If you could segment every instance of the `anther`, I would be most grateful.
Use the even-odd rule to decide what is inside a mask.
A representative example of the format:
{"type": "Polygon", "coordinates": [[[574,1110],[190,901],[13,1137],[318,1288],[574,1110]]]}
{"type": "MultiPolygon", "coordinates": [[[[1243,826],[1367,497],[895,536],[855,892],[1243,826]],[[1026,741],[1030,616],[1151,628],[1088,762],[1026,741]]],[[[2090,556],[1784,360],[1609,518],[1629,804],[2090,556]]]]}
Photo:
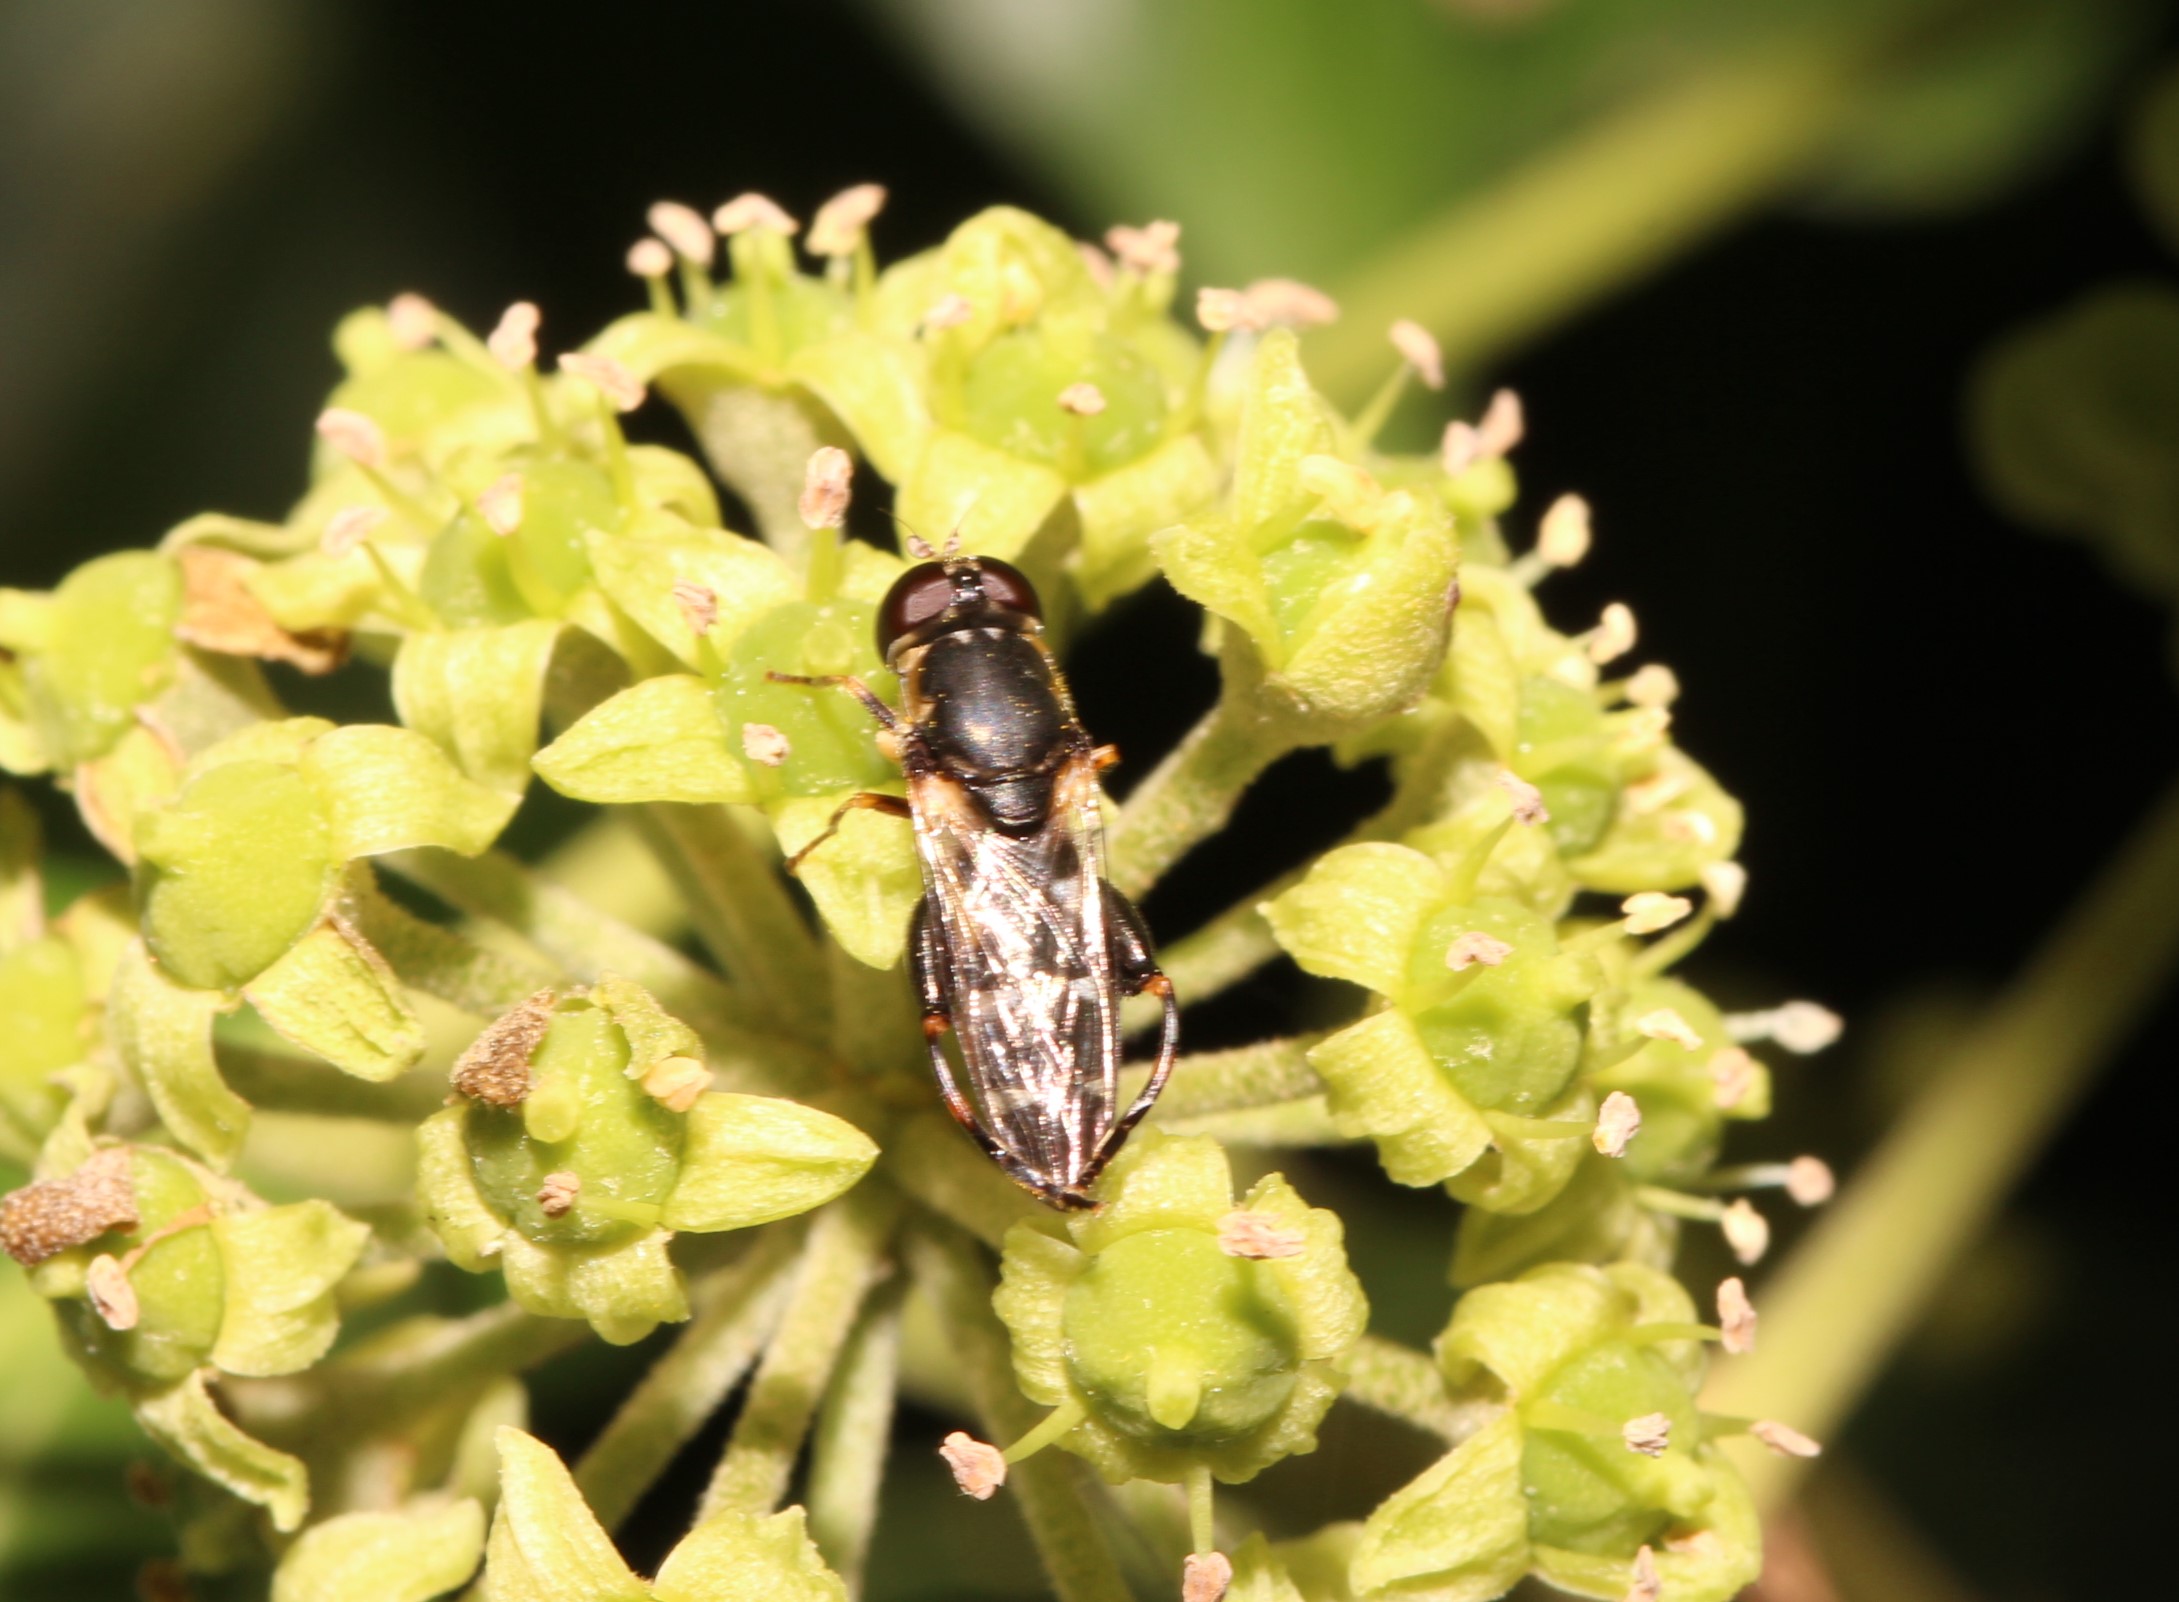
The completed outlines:
{"type": "Polygon", "coordinates": [[[1455,973],[1477,966],[1494,968],[1501,965],[1513,949],[1508,942],[1480,931],[1466,931],[1454,936],[1444,956],[1447,967],[1455,973]]]}
{"type": "Polygon", "coordinates": [[[1677,700],[1681,692],[1681,685],[1674,671],[1664,664],[1646,664],[1627,679],[1624,690],[1629,702],[1640,707],[1667,707],[1677,700]]]}
{"type": "Polygon", "coordinates": [[[1536,553],[1548,567],[1559,569],[1573,568],[1585,558],[1592,546],[1592,513],[1588,502],[1580,494],[1561,494],[1546,510],[1538,526],[1536,553]]]}
{"type": "Polygon", "coordinates": [[[1642,891],[1628,897],[1621,903],[1621,912],[1625,915],[1627,932],[1636,935],[1655,933],[1680,922],[1691,914],[1694,904],[1687,898],[1655,891],[1642,891]]]}
{"type": "Polygon", "coordinates": [[[383,431],[377,422],[363,413],[345,408],[326,408],[315,420],[315,431],[333,450],[361,466],[371,469],[383,469],[387,456],[387,443],[383,431]]]}
{"type": "Polygon", "coordinates": [[[568,352],[560,357],[558,363],[561,370],[590,384],[600,392],[615,410],[624,413],[633,411],[642,405],[646,397],[646,386],[627,368],[616,359],[582,352],[568,352]]]}
{"type": "Polygon", "coordinates": [[[1723,1349],[1738,1356],[1754,1351],[1758,1316],[1747,1294],[1744,1282],[1736,1275],[1722,1281],[1717,1288],[1716,1302],[1723,1349]]]}
{"type": "Polygon", "coordinates": [[[1728,1046],[1713,1055],[1708,1064],[1715,1104],[1722,1111],[1729,1111],[1739,1106],[1755,1087],[1759,1066],[1751,1054],[1740,1046],[1728,1046]]]}
{"type": "Polygon", "coordinates": [[[1590,661],[1600,666],[1610,663],[1633,649],[1638,637],[1634,614],[1624,603],[1614,602],[1604,608],[1598,625],[1585,638],[1585,653],[1590,661]]]}
{"type": "Polygon", "coordinates": [[[571,1211],[579,1199],[582,1186],[580,1176],[571,1170],[558,1170],[545,1175],[534,1200],[548,1218],[561,1218],[571,1211]]]}
{"type": "Polygon", "coordinates": [[[111,1255],[101,1253],[92,1260],[86,1274],[85,1289],[93,1310],[107,1327],[118,1332],[133,1329],[140,1320],[140,1308],[137,1296],[122,1264],[111,1255]]]}
{"type": "Polygon", "coordinates": [[[1139,228],[1117,224],[1105,232],[1105,243],[1120,264],[1144,276],[1176,273],[1181,265],[1177,245],[1181,231],[1180,224],[1167,220],[1155,220],[1139,228]]]}
{"type": "Polygon", "coordinates": [[[730,237],[752,229],[764,229],[790,237],[799,230],[799,223],[768,197],[758,192],[746,192],[719,206],[712,215],[712,225],[720,235],[730,237]]]}
{"type": "Polygon", "coordinates": [[[1630,1583],[1621,1602],[1658,1602],[1661,1595],[1661,1579],[1657,1570],[1653,1550],[1648,1544],[1640,1546],[1630,1568],[1630,1583]]]}
{"type": "Polygon", "coordinates": [[[1735,915],[1744,897],[1748,879],[1747,870],[1737,862],[1722,861],[1705,864],[1700,873],[1700,881],[1712,908],[1720,918],[1729,919],[1735,915]]]}
{"type": "Polygon", "coordinates": [[[1632,1021],[1634,1030],[1645,1037],[1693,1050],[1702,1046],[1702,1037],[1677,1010],[1669,1007],[1655,1008],[1632,1021]]]}
{"type": "Polygon", "coordinates": [[[1596,1125],[1592,1133],[1592,1144],[1601,1155],[1612,1158],[1623,1156],[1630,1142],[1639,1132],[1642,1122],[1641,1112],[1634,1098],[1623,1091],[1614,1090],[1608,1094],[1600,1107],[1596,1125]]]}
{"type": "Polygon", "coordinates": [[[786,735],[774,725],[749,721],[742,726],[741,743],[746,758],[762,766],[776,768],[783,765],[791,755],[791,745],[786,735]]]}
{"type": "Polygon", "coordinates": [[[1217,1243],[1226,1256],[1247,1260],[1271,1260],[1300,1256],[1306,1247],[1306,1231],[1299,1226],[1286,1223],[1268,1214],[1236,1208],[1219,1219],[1217,1230],[1217,1243]]]}
{"type": "Polygon", "coordinates": [[[1836,1178],[1829,1164],[1812,1154],[1795,1157],[1788,1165],[1784,1187],[1790,1199],[1802,1207],[1819,1206],[1830,1200],[1836,1190],[1836,1178]]]}
{"type": "Polygon", "coordinates": [[[500,537],[510,536],[520,528],[524,506],[524,480],[518,472],[510,472],[503,475],[478,495],[476,504],[479,513],[489,528],[500,537]]]}
{"type": "Polygon", "coordinates": [[[646,217],[649,226],[677,255],[702,267],[709,267],[715,258],[716,238],[710,225],[697,210],[677,202],[663,199],[649,207],[646,217]]]}
{"type": "Polygon", "coordinates": [[[962,325],[973,316],[974,308],[969,300],[958,293],[947,293],[936,302],[923,314],[922,327],[926,332],[939,332],[962,325]]]}
{"type": "Polygon", "coordinates": [[[341,509],[330,517],[320,538],[320,549],[325,555],[337,559],[344,557],[359,547],[372,531],[387,519],[388,513],[384,507],[373,505],[358,505],[341,509]]]}
{"type": "Polygon", "coordinates": [[[1795,1000],[1770,1009],[1726,1015],[1726,1031],[1737,1041],[1770,1039],[1794,1054],[1805,1055],[1825,1049],[1839,1039],[1844,1023],[1837,1013],[1813,1001],[1795,1000]]]}
{"type": "Polygon", "coordinates": [[[1070,384],[1058,394],[1057,403],[1061,410],[1080,417],[1096,416],[1105,410],[1107,403],[1103,392],[1095,385],[1086,381],[1070,384]]]}
{"type": "Polygon", "coordinates": [[[1719,1225],[1726,1242],[1739,1262],[1748,1267],[1756,1263],[1767,1253],[1770,1240],[1770,1226],[1762,1214],[1743,1196],[1734,1200],[1724,1208],[1719,1225]]]}
{"type": "Polygon", "coordinates": [[[1517,392],[1502,387],[1494,392],[1477,427],[1479,453],[1485,458],[1501,458],[1510,454],[1525,438],[1525,410],[1517,392]]]}
{"type": "Polygon", "coordinates": [[[1191,1553],[1185,1558],[1183,1567],[1182,1602],[1221,1602],[1227,1595],[1233,1576],[1233,1563],[1222,1553],[1214,1551],[1205,1553],[1191,1553]]]}
{"type": "Polygon", "coordinates": [[[1406,319],[1393,322],[1388,331],[1390,341],[1403,360],[1412,367],[1427,388],[1437,390],[1444,388],[1444,367],[1440,346],[1432,334],[1420,324],[1406,319]]]}
{"type": "Polygon", "coordinates": [[[996,1446],[978,1440],[961,1431],[954,1431],[944,1438],[939,1451],[963,1494],[980,1501],[989,1500],[1006,1481],[1008,1469],[1004,1456],[996,1446]]]}
{"type": "Polygon", "coordinates": [[[1820,1443],[1791,1426],[1772,1420],[1757,1420],[1750,1427],[1749,1432],[1766,1447],[1781,1456],[1808,1459],[1820,1456],[1823,1449],[1820,1443]]]}
{"type": "Polygon", "coordinates": [[[804,486],[798,502],[798,511],[805,526],[812,529],[843,527],[851,496],[853,461],[844,449],[834,446],[822,446],[813,453],[806,466],[804,486]]]}
{"type": "Polygon", "coordinates": [[[708,634],[718,618],[718,597],[712,589],[693,581],[684,579],[675,581],[671,589],[671,596],[690,630],[700,637],[708,634]]]}
{"type": "Polygon", "coordinates": [[[687,1056],[669,1056],[653,1064],[641,1077],[640,1084],[645,1092],[670,1110],[679,1113],[688,1112],[710,1087],[711,1073],[701,1062],[687,1056]]]}
{"type": "Polygon", "coordinates": [[[1660,1411],[1646,1414],[1627,1420],[1622,1428],[1622,1437],[1628,1451],[1651,1458],[1660,1458],[1669,1447],[1671,1431],[1670,1415],[1660,1411]]]}
{"type": "Polygon", "coordinates": [[[394,297],[387,307],[389,331],[396,346],[404,350],[418,350],[430,345],[437,336],[437,309],[430,300],[416,293],[403,293],[394,297]]]}
{"type": "Polygon", "coordinates": [[[505,310],[487,340],[488,351],[500,365],[512,371],[519,371],[534,364],[537,356],[536,335],[541,324],[541,312],[533,302],[517,301],[505,310]]]}
{"type": "Polygon", "coordinates": [[[1514,818],[1525,825],[1539,825],[1549,821],[1550,814],[1544,803],[1540,790],[1508,769],[1501,769],[1496,776],[1496,781],[1512,800],[1514,818]]]}
{"type": "Polygon", "coordinates": [[[625,258],[626,267],[631,274],[646,279],[664,278],[672,269],[674,257],[669,247],[659,238],[645,236],[630,247],[625,258]]]}
{"type": "Polygon", "coordinates": [[[883,186],[873,183],[861,183],[843,190],[822,204],[813,217],[806,244],[811,254],[829,258],[852,255],[864,242],[869,225],[885,205],[889,193],[883,186]]]}

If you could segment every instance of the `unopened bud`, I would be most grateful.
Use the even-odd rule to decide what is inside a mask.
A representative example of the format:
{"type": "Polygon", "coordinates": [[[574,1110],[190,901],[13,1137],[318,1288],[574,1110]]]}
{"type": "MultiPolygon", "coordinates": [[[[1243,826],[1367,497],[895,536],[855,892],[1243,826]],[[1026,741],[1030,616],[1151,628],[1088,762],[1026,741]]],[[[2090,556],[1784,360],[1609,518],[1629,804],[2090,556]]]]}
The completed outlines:
{"type": "Polygon", "coordinates": [[[670,593],[686,624],[695,635],[707,635],[719,617],[717,594],[707,587],[686,579],[675,581],[670,593]]]}
{"type": "Polygon", "coordinates": [[[833,446],[822,446],[814,452],[806,465],[804,486],[798,504],[799,514],[805,526],[812,529],[843,527],[850,500],[853,463],[846,450],[833,446]]]}
{"type": "Polygon", "coordinates": [[[1639,935],[1654,933],[1670,927],[1688,917],[1694,908],[1689,898],[1653,891],[1642,891],[1627,897],[1621,906],[1629,933],[1639,935]]]}
{"type": "Polygon", "coordinates": [[[433,303],[423,296],[415,293],[402,293],[394,298],[387,307],[389,331],[396,346],[404,350],[419,350],[431,344],[437,335],[437,311],[433,303]]]}
{"type": "Polygon", "coordinates": [[[1413,367],[1425,386],[1433,390],[1443,389],[1444,369],[1440,345],[1428,330],[1416,322],[1402,319],[1393,323],[1388,332],[1389,339],[1403,360],[1413,367]]]}
{"type": "Polygon", "coordinates": [[[949,293],[943,296],[926,311],[922,320],[923,330],[930,332],[939,332],[962,325],[973,316],[974,308],[969,300],[958,293],[949,293]]]}
{"type": "Polygon", "coordinates": [[[1667,707],[1677,700],[1681,692],[1681,685],[1675,673],[1667,665],[1652,663],[1639,668],[1626,682],[1625,693],[1630,703],[1643,707],[1667,707]]]}
{"type": "Polygon", "coordinates": [[[1182,1602],[1220,1602],[1226,1597],[1233,1578],[1233,1566],[1225,1554],[1214,1551],[1206,1553],[1192,1553],[1185,1558],[1183,1569],[1182,1602]]]}
{"type": "Polygon", "coordinates": [[[86,1293],[93,1310],[108,1327],[116,1331],[126,1331],[135,1327],[141,1317],[138,1299],[122,1264],[109,1254],[100,1254],[91,1261],[86,1274],[86,1293]]]}
{"type": "Polygon", "coordinates": [[[1306,1247],[1306,1232],[1300,1227],[1285,1223],[1267,1214],[1237,1208],[1224,1215],[1218,1222],[1217,1239],[1221,1251],[1227,1256],[1249,1260],[1269,1260],[1300,1256],[1306,1247]]]}
{"type": "Polygon", "coordinates": [[[367,415],[347,408],[328,408],[320,413],[315,422],[315,431],[332,449],[359,465],[374,469],[384,468],[388,447],[384,434],[378,423],[367,415]]]}
{"type": "Polygon", "coordinates": [[[522,521],[524,502],[524,480],[518,472],[510,472],[503,475],[479,494],[476,505],[479,513],[494,533],[502,537],[510,536],[518,530],[522,521]]]}
{"type": "Polygon", "coordinates": [[[570,1170],[561,1170],[546,1174],[535,1197],[541,1211],[549,1218],[561,1218],[573,1209],[579,1199],[582,1187],[579,1175],[570,1170]]]}
{"type": "Polygon", "coordinates": [[[1661,1457],[1669,1446],[1671,1431],[1671,1420],[1669,1415],[1660,1411],[1629,1419],[1622,1427],[1622,1437],[1628,1451],[1651,1458],[1661,1457]]]}
{"type": "Polygon", "coordinates": [[[630,247],[625,260],[627,269],[633,275],[648,279],[662,278],[672,270],[674,258],[673,253],[665,243],[655,237],[644,237],[630,247]]]}
{"type": "Polygon", "coordinates": [[[672,1111],[682,1113],[688,1112],[711,1086],[711,1072],[695,1059],[683,1056],[669,1056],[653,1064],[643,1075],[640,1082],[644,1091],[672,1111]]]}
{"type": "Polygon", "coordinates": [[[799,228],[798,222],[768,197],[758,192],[746,192],[716,208],[711,222],[720,235],[730,237],[752,229],[765,229],[787,236],[795,234],[799,228]]]}
{"type": "Polygon", "coordinates": [[[1181,232],[1180,224],[1167,220],[1155,220],[1139,228],[1118,224],[1107,231],[1104,241],[1120,264],[1144,276],[1178,272],[1180,265],[1177,243],[1181,232]]]}
{"type": "Polygon", "coordinates": [[[1700,880],[1711,906],[1720,919],[1729,919],[1735,915],[1744,897],[1748,880],[1747,870],[1738,862],[1724,861],[1706,864],[1701,871],[1700,880]]]}
{"type": "Polygon", "coordinates": [[[1597,1122],[1592,1134],[1592,1144],[1601,1155],[1612,1158],[1621,1157],[1641,1127],[1642,1119],[1640,1109],[1634,1098],[1623,1091],[1614,1090],[1606,1096],[1599,1110],[1597,1122]]]}
{"type": "Polygon", "coordinates": [[[696,209],[674,201],[658,201],[648,209],[646,220],[655,233],[678,255],[700,266],[708,267],[715,260],[716,238],[710,225],[696,209]]]}
{"type": "Polygon", "coordinates": [[[541,323],[541,312],[533,302],[519,301],[506,308],[487,340],[487,348],[497,363],[511,371],[519,371],[534,364],[537,356],[536,336],[541,323]]]}
{"type": "Polygon", "coordinates": [[[346,556],[358,548],[374,529],[384,522],[389,514],[383,506],[360,505],[343,508],[329,518],[320,540],[320,549],[327,556],[338,559],[346,556]]]}
{"type": "Polygon", "coordinates": [[[1820,1456],[1823,1448],[1817,1441],[1790,1426],[1771,1420],[1757,1420],[1750,1427],[1750,1433],[1765,1446],[1781,1456],[1808,1459],[1820,1456]]]}
{"type": "Polygon", "coordinates": [[[1717,1289],[1716,1303],[1724,1350],[1731,1354],[1742,1355],[1754,1351],[1758,1316],[1747,1294],[1745,1284],[1737,1275],[1723,1280],[1717,1289]]]}
{"type": "Polygon", "coordinates": [[[646,386],[616,359],[581,352],[568,352],[559,358],[559,369],[590,384],[602,394],[615,410],[624,413],[633,411],[642,405],[646,397],[646,386]]]}
{"type": "Polygon", "coordinates": [[[1057,403],[1060,409],[1076,416],[1089,417],[1101,414],[1106,408],[1106,398],[1097,386],[1088,382],[1078,382],[1069,385],[1058,394],[1057,403]]]}
{"type": "Polygon", "coordinates": [[[775,768],[784,765],[791,753],[791,746],[787,736],[775,726],[758,722],[749,722],[742,726],[741,741],[744,754],[750,760],[763,766],[775,768]]]}
{"type": "Polygon", "coordinates": [[[1586,637],[1585,653],[1591,661],[1601,666],[1617,659],[1632,649],[1637,641],[1637,628],[1633,613],[1624,603],[1613,602],[1604,607],[1598,626],[1586,637]]]}
{"type": "Polygon", "coordinates": [[[978,1440],[960,1431],[954,1431],[944,1438],[939,1451],[963,1494],[980,1501],[989,1500],[1006,1481],[1008,1469],[1004,1456],[995,1446],[978,1440]]]}
{"type": "Polygon", "coordinates": [[[1502,769],[1496,776],[1496,781],[1511,799],[1515,820],[1527,825],[1538,825],[1548,822],[1550,815],[1543,801],[1540,790],[1508,769],[1502,769]]]}
{"type": "Polygon", "coordinates": [[[1770,1240],[1770,1227],[1767,1220],[1745,1197],[1737,1198],[1724,1209],[1720,1222],[1720,1229],[1735,1258],[1742,1264],[1751,1266],[1760,1261],[1767,1252],[1770,1240]]]}
{"type": "Polygon", "coordinates": [[[1548,566],[1561,569],[1575,567],[1587,556],[1592,544],[1592,517],[1590,505],[1581,495],[1568,493],[1560,496],[1548,507],[1539,523],[1536,552],[1548,566]]]}
{"type": "Polygon", "coordinates": [[[1665,1007],[1655,1009],[1636,1018],[1632,1024],[1636,1032],[1648,1038],[1665,1042],[1691,1050],[1699,1048],[1703,1039],[1676,1009],[1665,1007]]]}
{"type": "Polygon", "coordinates": [[[806,244],[812,254],[823,257],[849,256],[860,247],[870,223],[882,209],[888,197],[885,187],[874,183],[863,183],[846,188],[824,203],[814,215],[806,244]]]}
{"type": "Polygon", "coordinates": [[[1501,965],[1512,950],[1510,943],[1479,931],[1465,931],[1455,936],[1447,948],[1445,959],[1447,967],[1455,972],[1462,972],[1474,966],[1495,967],[1501,965]]]}
{"type": "Polygon", "coordinates": [[[1833,1170],[1825,1161],[1812,1155],[1801,1155],[1788,1164],[1785,1188],[1789,1198],[1802,1207],[1819,1206],[1830,1200],[1836,1191],[1836,1180],[1833,1170]]]}

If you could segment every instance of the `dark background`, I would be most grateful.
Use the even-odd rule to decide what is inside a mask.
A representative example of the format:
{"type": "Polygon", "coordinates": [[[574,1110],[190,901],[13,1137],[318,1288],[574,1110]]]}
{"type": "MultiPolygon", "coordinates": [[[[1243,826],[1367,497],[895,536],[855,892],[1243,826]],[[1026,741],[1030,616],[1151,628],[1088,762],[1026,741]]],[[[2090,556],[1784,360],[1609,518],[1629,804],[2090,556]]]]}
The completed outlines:
{"type": "MultiPolygon", "coordinates": [[[[1645,654],[1680,674],[1679,738],[1748,805],[1751,900],[1694,968],[1731,1002],[1814,995],[1850,1019],[1842,1049],[1782,1074],[1779,1123],[1742,1138],[1749,1151],[1825,1150],[1847,1170],[1909,1088],[1880,1041],[2002,984],[2167,780],[2179,742],[2166,615],[2108,578],[2090,552],[2010,525],[1978,489],[1961,444],[1962,386],[1992,339],[2102,281],[2172,268],[2133,207],[2108,123],[2000,203],[1952,220],[1853,226],[1782,211],[1746,223],[1553,333],[1489,376],[1523,393],[1533,433],[1516,457],[1530,508],[1577,488],[1598,508],[1595,557],[1547,588],[1547,606],[1569,627],[1614,598],[1636,606],[1645,654]]],[[[854,7],[825,1],[616,9],[471,3],[344,6],[273,44],[298,53],[293,85],[246,151],[132,263],[88,258],[74,323],[0,320],[0,363],[54,363],[46,403],[7,417],[17,441],[0,456],[0,579],[41,588],[97,550],[144,543],[199,509],[275,517],[300,489],[310,421],[335,374],[327,335],[343,310],[414,288],[481,327],[511,298],[533,298],[569,345],[637,300],[619,257],[661,195],[703,204],[759,187],[801,214],[845,183],[877,178],[893,192],[875,234],[886,258],[924,247],[986,203],[1017,202],[1091,237],[1107,224],[968,127],[854,7]]],[[[2150,1113],[2179,1039],[2169,1001],[2111,1066],[1840,1445],[1982,1595],[2135,1596],[2164,1568],[2163,1489],[2136,1462],[2175,1422],[2151,1367],[2175,1311],[2166,1238],[2170,1124],[2150,1113]]],[[[1189,609],[1161,589],[1130,601],[1082,646],[1075,677],[1090,725],[1144,769],[1213,696],[1189,609]]],[[[1175,876],[1149,909],[1167,939],[1341,831],[1379,789],[1309,754],[1280,765],[1231,831],[1175,876]]],[[[1268,974],[1203,1011],[1199,1041],[1251,1038],[1292,1006],[1292,972],[1268,974]]],[[[539,1422],[565,1448],[602,1420],[608,1373],[545,1389],[539,1422]]],[[[653,1559],[683,1511],[686,1484],[655,1495],[630,1556],[653,1559]]],[[[877,1559],[913,1536],[889,1515],[877,1559]]]]}

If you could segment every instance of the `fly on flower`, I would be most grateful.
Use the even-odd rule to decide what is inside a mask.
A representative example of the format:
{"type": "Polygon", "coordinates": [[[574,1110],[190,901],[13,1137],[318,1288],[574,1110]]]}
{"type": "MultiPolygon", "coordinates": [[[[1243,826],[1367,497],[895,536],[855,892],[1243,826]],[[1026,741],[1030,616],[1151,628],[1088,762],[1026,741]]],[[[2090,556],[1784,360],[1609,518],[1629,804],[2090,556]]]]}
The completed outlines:
{"type": "Polygon", "coordinates": [[[869,792],[850,797],[827,829],[789,861],[790,871],[829,837],[847,811],[860,807],[907,817],[913,822],[926,894],[912,922],[908,951],[933,1070],[952,1116],[1011,1177],[1055,1208],[1090,1209],[1089,1188],[1164,1087],[1178,1051],[1178,1006],[1136,908],[1103,878],[1097,774],[1111,759],[1110,749],[1093,746],[1042,636],[1041,604],[1027,578],[1002,560],[936,554],[912,538],[918,562],[894,584],[878,614],[878,647],[902,684],[904,713],[896,714],[857,679],[770,675],[781,682],[840,686],[855,694],[883,725],[907,777],[907,799],[869,792]],[[1119,1111],[1120,1001],[1146,991],[1162,999],[1165,1019],[1156,1062],[1143,1093],[1119,1111]],[[943,1043],[950,1031],[959,1044],[966,1085],[956,1080],[943,1043]]]}

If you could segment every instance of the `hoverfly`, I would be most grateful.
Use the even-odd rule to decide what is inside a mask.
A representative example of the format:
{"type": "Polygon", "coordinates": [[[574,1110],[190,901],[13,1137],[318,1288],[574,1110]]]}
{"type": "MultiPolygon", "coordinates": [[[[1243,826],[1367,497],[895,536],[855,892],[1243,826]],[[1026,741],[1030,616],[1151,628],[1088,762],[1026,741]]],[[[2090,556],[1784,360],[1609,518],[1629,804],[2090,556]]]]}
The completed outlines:
{"type": "Polygon", "coordinates": [[[891,587],[877,617],[877,648],[901,682],[904,712],[898,715],[856,678],[771,674],[774,681],[846,688],[877,718],[907,777],[907,798],[864,791],[846,800],[826,828],[787,863],[792,872],[858,807],[905,817],[913,823],[925,890],[911,924],[908,952],[932,1069],[951,1115],[1009,1176],[1055,1208],[1093,1209],[1089,1188],[1163,1089],[1178,1053],[1178,1006],[1136,908],[1104,878],[1097,775],[1114,757],[1092,744],[1042,635],[1040,598],[1017,568],[991,557],[936,556],[919,538],[910,540],[913,565],[891,587]],[[1117,1116],[1121,998],[1147,991],[1162,999],[1165,1015],[1156,1063],[1143,1092],[1117,1116]],[[967,1089],[956,1081],[943,1044],[949,1031],[959,1044],[967,1089]]]}

